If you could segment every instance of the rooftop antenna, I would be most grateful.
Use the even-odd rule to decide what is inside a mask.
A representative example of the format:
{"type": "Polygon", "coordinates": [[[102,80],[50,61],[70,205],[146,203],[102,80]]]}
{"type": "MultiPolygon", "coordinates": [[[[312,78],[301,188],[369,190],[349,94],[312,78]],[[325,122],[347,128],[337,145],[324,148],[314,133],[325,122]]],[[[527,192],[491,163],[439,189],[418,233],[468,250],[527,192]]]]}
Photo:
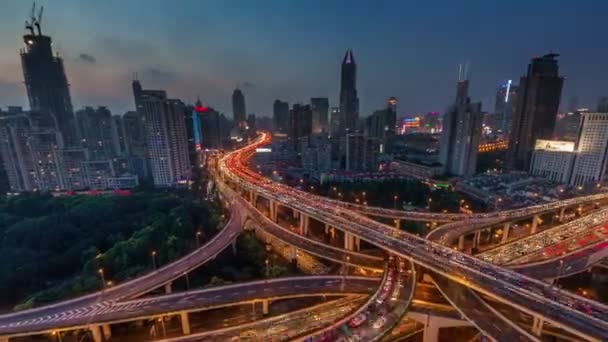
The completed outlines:
{"type": "Polygon", "coordinates": [[[458,76],[458,81],[462,81],[462,63],[459,63],[458,76]]]}
{"type": "Polygon", "coordinates": [[[37,29],[38,33],[38,35],[41,35],[41,24],[42,16],[44,8],[44,6],[41,6],[39,10],[37,19],[36,20],[35,25],[37,29]]]}
{"type": "Polygon", "coordinates": [[[34,15],[35,11],[35,6],[36,6],[35,2],[34,2],[32,7],[30,17],[30,21],[26,20],[25,22],[25,26],[26,30],[29,30],[31,35],[34,35],[34,25],[36,21],[36,19],[34,15]]]}

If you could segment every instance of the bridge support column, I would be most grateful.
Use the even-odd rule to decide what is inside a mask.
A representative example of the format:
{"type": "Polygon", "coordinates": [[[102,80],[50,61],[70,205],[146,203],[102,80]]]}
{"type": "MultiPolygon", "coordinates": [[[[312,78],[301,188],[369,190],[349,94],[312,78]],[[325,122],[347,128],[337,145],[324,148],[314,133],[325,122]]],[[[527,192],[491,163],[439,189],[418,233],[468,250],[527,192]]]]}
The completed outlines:
{"type": "Polygon", "coordinates": [[[464,249],[465,236],[463,235],[461,235],[458,240],[458,249],[459,251],[463,251],[464,249]]]}
{"type": "Polygon", "coordinates": [[[438,342],[439,332],[439,328],[437,325],[433,324],[433,319],[429,319],[425,325],[424,329],[423,338],[423,342],[438,342]]]}
{"type": "Polygon", "coordinates": [[[269,301],[270,300],[266,299],[262,301],[262,311],[263,315],[268,315],[269,311],[269,301]]]}
{"type": "Polygon", "coordinates": [[[396,219],[394,220],[395,224],[395,228],[398,230],[400,230],[401,225],[401,221],[400,219],[396,219]]]}
{"type": "Polygon", "coordinates": [[[532,218],[531,234],[533,234],[537,232],[538,224],[540,222],[540,218],[539,215],[534,215],[533,220],[532,218]]]}
{"type": "Polygon", "coordinates": [[[302,235],[306,236],[307,234],[308,236],[309,222],[309,216],[302,214],[300,214],[299,217],[299,229],[302,235]]]}
{"type": "Polygon", "coordinates": [[[166,283],[164,287],[166,295],[167,294],[171,294],[172,292],[172,282],[167,282],[169,283],[166,283]]]}
{"type": "Polygon", "coordinates": [[[231,244],[232,251],[234,255],[237,255],[237,251],[236,240],[234,240],[231,244]]]}
{"type": "Polygon", "coordinates": [[[474,233],[473,244],[473,248],[477,248],[479,245],[480,240],[481,236],[481,231],[477,231],[474,233]]]}
{"type": "Polygon", "coordinates": [[[295,247],[290,247],[290,261],[293,262],[297,260],[297,251],[295,247]]]}
{"type": "Polygon", "coordinates": [[[326,223],[325,222],[324,228],[324,232],[325,234],[329,234],[330,226],[326,223]]]}
{"type": "Polygon", "coordinates": [[[501,239],[501,243],[505,243],[508,241],[508,237],[510,229],[511,223],[509,222],[505,223],[504,222],[503,229],[503,233],[501,239]]]}
{"type": "Polygon", "coordinates": [[[293,211],[293,218],[296,219],[300,216],[300,213],[298,211],[294,210],[293,211]]]}
{"type": "Polygon", "coordinates": [[[182,332],[184,335],[189,335],[191,332],[188,312],[180,312],[180,320],[181,324],[182,332]]]}
{"type": "Polygon", "coordinates": [[[356,237],[349,233],[345,232],[344,249],[351,250],[357,250],[360,245],[359,238],[356,237]]]}
{"type": "Polygon", "coordinates": [[[89,327],[89,329],[91,332],[92,337],[94,342],[103,342],[103,337],[102,332],[99,326],[97,325],[93,325],[89,327]]]}
{"type": "Polygon", "coordinates": [[[356,251],[360,251],[360,238],[356,237],[354,237],[354,250],[356,251]]]}
{"type": "Polygon", "coordinates": [[[566,207],[564,207],[560,209],[559,214],[559,222],[563,222],[565,218],[565,213],[566,207]]]}
{"type": "Polygon", "coordinates": [[[542,318],[538,317],[534,317],[532,328],[532,333],[537,336],[541,336],[543,327],[544,321],[542,318]]]}
{"type": "Polygon", "coordinates": [[[108,340],[110,339],[112,335],[111,328],[110,324],[105,324],[101,326],[102,331],[104,339],[108,340]]]}

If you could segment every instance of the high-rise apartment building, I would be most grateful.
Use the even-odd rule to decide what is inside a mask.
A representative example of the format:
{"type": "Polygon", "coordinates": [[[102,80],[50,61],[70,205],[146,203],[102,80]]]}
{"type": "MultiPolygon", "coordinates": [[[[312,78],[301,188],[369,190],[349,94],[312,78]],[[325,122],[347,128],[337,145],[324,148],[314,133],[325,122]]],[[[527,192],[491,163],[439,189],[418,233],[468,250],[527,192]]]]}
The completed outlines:
{"type": "Polygon", "coordinates": [[[311,98],[312,120],[312,129],[313,133],[328,132],[328,126],[329,104],[329,98],[311,98]]]}
{"type": "Polygon", "coordinates": [[[447,174],[462,176],[470,176],[474,174],[476,169],[477,155],[479,140],[481,134],[482,120],[481,103],[471,103],[468,93],[469,80],[459,80],[457,86],[456,102],[445,112],[443,119],[443,127],[441,138],[439,160],[447,174]]]}
{"type": "Polygon", "coordinates": [[[60,146],[66,145],[77,146],[79,141],[78,132],[76,128],[68,82],[65,72],[62,58],[53,55],[51,37],[42,34],[40,23],[37,18],[32,18],[30,22],[26,22],[27,31],[23,38],[25,46],[21,51],[21,59],[24,78],[31,111],[46,112],[52,116],[56,127],[61,133],[60,146]]]}
{"type": "Polygon", "coordinates": [[[570,179],[570,185],[578,186],[601,181],[605,175],[608,162],[608,113],[595,113],[585,112],[581,114],[580,134],[575,148],[576,152],[576,156],[570,179]]]}
{"type": "Polygon", "coordinates": [[[556,59],[559,55],[552,53],[533,58],[528,67],[527,75],[521,78],[517,103],[513,117],[507,156],[507,167],[524,170],[528,169],[532,152],[536,139],[552,139],[558,109],[560,102],[563,83],[563,78],[559,76],[559,67],[556,59]]]}
{"type": "Polygon", "coordinates": [[[343,132],[349,131],[354,132],[357,127],[359,116],[359,101],[356,84],[357,78],[357,66],[353,55],[352,50],[348,49],[345,54],[341,67],[340,109],[340,131],[343,132]]]}
{"type": "Polygon", "coordinates": [[[189,158],[186,125],[186,107],[182,101],[173,99],[168,99],[165,92],[156,90],[149,91],[142,89],[137,79],[133,85],[135,100],[138,112],[142,116],[153,180],[156,186],[174,186],[178,184],[183,184],[189,181],[191,177],[191,167],[189,158]]]}
{"type": "Polygon", "coordinates": [[[355,172],[372,172],[378,170],[378,157],[380,153],[380,140],[376,138],[366,136],[359,133],[348,133],[340,138],[340,143],[339,147],[340,151],[340,163],[344,170],[355,172]]]}
{"type": "Polygon", "coordinates": [[[341,117],[340,108],[338,107],[332,107],[331,109],[330,124],[330,132],[333,136],[338,135],[340,130],[341,124],[341,117]]]}
{"type": "Polygon", "coordinates": [[[82,138],[83,146],[89,149],[90,157],[97,160],[111,158],[115,153],[113,142],[112,121],[112,113],[105,107],[99,107],[95,109],[91,107],[86,107],[76,112],[76,121],[82,138]]]}
{"type": "Polygon", "coordinates": [[[292,108],[289,113],[290,129],[288,136],[291,141],[293,146],[295,150],[299,150],[300,146],[300,139],[309,135],[312,133],[312,111],[310,105],[294,104],[292,108]]]}
{"type": "Polygon", "coordinates": [[[273,126],[274,132],[286,134],[289,132],[289,103],[285,102],[278,99],[274,101],[273,108],[273,126]]]}
{"type": "Polygon", "coordinates": [[[236,88],[233,92],[232,97],[232,102],[234,125],[235,127],[244,128],[246,124],[246,112],[245,97],[240,89],[236,88]]]}
{"type": "Polygon", "coordinates": [[[396,114],[397,98],[392,97],[388,100],[386,109],[376,111],[366,119],[366,124],[365,131],[368,136],[378,138],[384,140],[395,134],[396,118],[396,114]]]}
{"type": "Polygon", "coordinates": [[[114,156],[127,156],[129,153],[129,146],[127,145],[125,127],[124,128],[123,118],[119,115],[113,115],[111,121],[112,139],[112,143],[114,151],[114,156]]]}

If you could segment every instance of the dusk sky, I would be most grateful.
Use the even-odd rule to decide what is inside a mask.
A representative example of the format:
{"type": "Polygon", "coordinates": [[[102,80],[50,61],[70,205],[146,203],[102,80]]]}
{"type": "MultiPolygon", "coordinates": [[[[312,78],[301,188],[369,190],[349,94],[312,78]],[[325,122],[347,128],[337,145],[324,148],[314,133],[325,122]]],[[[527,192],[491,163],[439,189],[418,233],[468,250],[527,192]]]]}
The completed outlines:
{"type": "MultiPolygon", "coordinates": [[[[144,87],[167,89],[169,95],[191,103],[199,94],[204,103],[232,116],[230,100],[233,88],[238,85],[246,95],[247,112],[270,117],[274,99],[279,98],[291,102],[308,102],[310,97],[329,97],[331,106],[337,106],[341,60],[347,48],[352,48],[358,65],[358,87],[362,117],[383,106],[388,96],[399,98],[399,115],[430,111],[443,111],[454,98],[458,64],[469,60],[472,99],[483,101],[483,110],[493,110],[495,89],[501,80],[512,79],[518,83],[531,57],[553,51],[559,53],[560,73],[566,77],[561,108],[568,108],[572,97],[577,96],[579,106],[595,106],[601,96],[608,96],[608,53],[606,17],[608,2],[585,0],[436,1],[248,0],[148,0],[144,1],[106,0],[50,0],[37,2],[45,6],[43,32],[52,36],[55,47],[64,58],[75,109],[88,105],[106,105],[117,115],[133,108],[130,80],[136,71],[144,87]]],[[[19,56],[24,24],[32,2],[21,0],[3,0],[0,15],[0,106],[27,104],[19,56]]]]}

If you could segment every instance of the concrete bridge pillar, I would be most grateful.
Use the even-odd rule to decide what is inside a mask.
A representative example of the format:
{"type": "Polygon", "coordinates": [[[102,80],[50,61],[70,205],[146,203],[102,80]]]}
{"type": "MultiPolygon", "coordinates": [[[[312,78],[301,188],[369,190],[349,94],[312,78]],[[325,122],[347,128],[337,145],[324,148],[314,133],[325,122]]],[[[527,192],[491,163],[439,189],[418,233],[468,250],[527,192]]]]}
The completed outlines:
{"type": "Polygon", "coordinates": [[[458,240],[458,250],[463,251],[461,250],[465,250],[464,249],[465,236],[463,235],[461,235],[458,240]]]}
{"type": "Polygon", "coordinates": [[[439,332],[439,326],[433,324],[433,320],[429,320],[425,325],[424,329],[423,338],[423,342],[438,342],[439,332]]]}
{"type": "Polygon", "coordinates": [[[102,331],[104,339],[108,340],[110,339],[112,335],[111,328],[110,324],[105,324],[101,326],[102,331]]]}
{"type": "Polygon", "coordinates": [[[344,249],[355,251],[358,251],[360,246],[360,239],[356,237],[349,233],[345,232],[344,236],[344,249]]]}
{"type": "Polygon", "coordinates": [[[302,235],[306,236],[307,234],[308,236],[309,222],[309,216],[302,214],[300,214],[299,217],[299,229],[302,235]]]}
{"type": "Polygon", "coordinates": [[[394,220],[395,224],[395,228],[398,230],[400,230],[401,225],[401,221],[400,219],[396,219],[394,220]]]}
{"type": "Polygon", "coordinates": [[[356,237],[354,237],[354,250],[356,251],[360,251],[360,238],[356,237]]]}
{"type": "Polygon", "coordinates": [[[269,208],[270,218],[273,222],[277,222],[277,203],[273,200],[269,200],[269,208]]]}
{"type": "Polygon", "coordinates": [[[270,300],[266,299],[262,301],[262,311],[263,315],[268,315],[269,311],[269,301],[270,300]]]}
{"type": "Polygon", "coordinates": [[[560,209],[559,214],[559,222],[563,222],[565,218],[565,215],[566,207],[564,207],[560,209]]]}
{"type": "Polygon", "coordinates": [[[297,258],[297,251],[295,247],[290,247],[290,261],[292,262],[296,260],[297,258]]]}
{"type": "Polygon", "coordinates": [[[93,325],[89,327],[89,329],[91,332],[92,337],[94,342],[103,342],[103,337],[102,332],[99,326],[97,325],[93,325]]]}
{"type": "Polygon", "coordinates": [[[531,234],[533,234],[537,232],[538,225],[540,221],[540,216],[538,215],[534,215],[533,220],[532,218],[531,234]]]}
{"type": "Polygon", "coordinates": [[[189,335],[191,332],[190,324],[189,321],[189,317],[188,312],[183,311],[185,312],[180,312],[180,320],[182,329],[182,333],[185,335],[189,335]]]}
{"type": "Polygon", "coordinates": [[[296,219],[300,216],[300,213],[298,211],[294,210],[292,211],[293,213],[293,218],[296,219]]]}
{"type": "Polygon", "coordinates": [[[508,241],[508,237],[510,230],[511,223],[509,222],[503,224],[503,233],[501,239],[501,243],[505,243],[508,241]]]}
{"type": "Polygon", "coordinates": [[[324,232],[325,234],[329,234],[329,231],[331,227],[326,223],[325,222],[324,228],[324,232]]]}
{"type": "Polygon", "coordinates": [[[477,248],[479,245],[480,240],[481,236],[481,231],[477,231],[474,233],[473,244],[473,248],[477,248]]]}
{"type": "Polygon", "coordinates": [[[172,282],[169,282],[164,285],[165,293],[167,294],[171,294],[172,292],[172,282]]]}
{"type": "Polygon", "coordinates": [[[537,317],[535,316],[533,320],[532,331],[533,334],[537,336],[541,336],[543,327],[544,321],[541,317],[537,317]]]}

